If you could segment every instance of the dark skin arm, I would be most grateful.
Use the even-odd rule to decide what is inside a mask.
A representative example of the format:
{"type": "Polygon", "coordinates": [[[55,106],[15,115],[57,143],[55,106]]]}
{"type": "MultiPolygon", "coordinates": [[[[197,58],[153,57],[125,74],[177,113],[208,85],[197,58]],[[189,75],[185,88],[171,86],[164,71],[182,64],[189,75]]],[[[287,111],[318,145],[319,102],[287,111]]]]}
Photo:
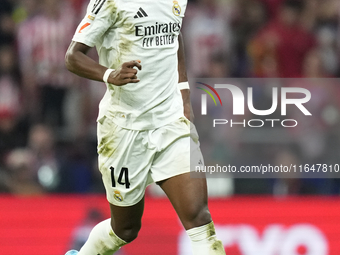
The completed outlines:
{"type": "MultiPolygon", "coordinates": [[[[188,81],[186,69],[184,47],[182,35],[181,33],[178,38],[179,42],[179,47],[177,55],[178,55],[178,67],[179,79],[179,83],[188,81]]],[[[190,98],[190,90],[188,89],[183,89],[181,91],[183,102],[184,109],[184,113],[185,117],[189,119],[192,123],[194,119],[190,98]]]]}
{"type": "MultiPolygon", "coordinates": [[[[65,63],[68,70],[82,77],[93,80],[98,81],[103,81],[103,77],[105,72],[108,68],[101,65],[89,57],[88,58],[87,54],[91,47],[81,43],[72,41],[67,51],[65,58],[65,63]]],[[[110,74],[108,81],[110,83],[119,86],[124,85],[128,83],[135,83],[139,82],[137,75],[138,69],[141,71],[142,67],[139,60],[133,60],[128,62],[123,63],[122,66],[110,74]],[[137,69],[133,68],[137,66],[137,69]]]]}

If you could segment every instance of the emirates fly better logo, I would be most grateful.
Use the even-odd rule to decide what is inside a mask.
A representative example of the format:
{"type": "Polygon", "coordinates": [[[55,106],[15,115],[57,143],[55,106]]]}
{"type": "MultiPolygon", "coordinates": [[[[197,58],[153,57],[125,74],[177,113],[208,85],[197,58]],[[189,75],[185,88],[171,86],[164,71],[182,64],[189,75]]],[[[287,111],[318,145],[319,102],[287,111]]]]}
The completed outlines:
{"type": "MultiPolygon", "coordinates": [[[[201,115],[207,115],[208,110],[207,101],[208,103],[207,95],[209,95],[214,102],[215,106],[219,106],[215,98],[215,95],[219,101],[221,108],[223,105],[221,97],[217,90],[225,92],[226,90],[230,92],[232,97],[232,115],[235,116],[245,115],[245,109],[246,101],[248,109],[253,115],[260,116],[268,116],[274,113],[278,108],[280,98],[281,104],[280,106],[281,110],[280,112],[281,116],[287,116],[287,106],[290,105],[295,106],[305,116],[309,116],[313,115],[306,108],[305,104],[311,100],[311,95],[310,91],[304,88],[294,87],[283,87],[279,88],[275,87],[272,88],[272,104],[269,109],[261,110],[255,108],[253,100],[254,95],[252,87],[247,87],[247,92],[245,96],[244,92],[237,86],[228,84],[216,84],[213,86],[200,82],[196,83],[205,87],[196,87],[199,89],[207,93],[201,95],[201,115]],[[290,94],[298,95],[299,98],[289,98],[290,94]]],[[[213,119],[213,127],[220,125],[227,125],[231,127],[237,126],[257,128],[262,127],[267,123],[272,127],[278,126],[279,125],[283,127],[296,127],[299,122],[295,119],[283,119],[271,118],[251,119],[244,119],[241,121],[236,121],[232,119],[213,119]]]]}

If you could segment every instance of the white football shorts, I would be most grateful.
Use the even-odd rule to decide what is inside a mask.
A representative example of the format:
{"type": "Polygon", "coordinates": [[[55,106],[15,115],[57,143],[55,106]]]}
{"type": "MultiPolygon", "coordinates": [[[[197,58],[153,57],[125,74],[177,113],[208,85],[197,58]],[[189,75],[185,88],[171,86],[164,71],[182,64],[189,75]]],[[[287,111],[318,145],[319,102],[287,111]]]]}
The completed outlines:
{"type": "Polygon", "coordinates": [[[190,172],[190,156],[192,161],[203,164],[203,158],[199,146],[198,136],[195,126],[186,118],[182,117],[174,122],[153,130],[135,130],[125,129],[117,125],[105,116],[98,120],[98,159],[99,169],[101,173],[106,191],[108,201],[112,204],[119,206],[130,206],[139,202],[144,196],[146,187],[151,183],[161,181],[180,174],[190,172]]]}

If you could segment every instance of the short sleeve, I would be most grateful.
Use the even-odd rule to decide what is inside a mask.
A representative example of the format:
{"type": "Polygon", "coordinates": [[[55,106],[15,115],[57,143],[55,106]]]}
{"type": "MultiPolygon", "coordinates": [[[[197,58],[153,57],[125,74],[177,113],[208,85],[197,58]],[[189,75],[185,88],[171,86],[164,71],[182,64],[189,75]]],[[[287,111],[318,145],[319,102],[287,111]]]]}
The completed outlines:
{"type": "Polygon", "coordinates": [[[91,47],[95,46],[97,42],[101,39],[104,33],[113,25],[115,21],[116,11],[117,9],[113,0],[91,0],[87,8],[87,12],[85,16],[81,22],[78,26],[72,40],[78,42],[83,43],[88,46],[91,47]]]}

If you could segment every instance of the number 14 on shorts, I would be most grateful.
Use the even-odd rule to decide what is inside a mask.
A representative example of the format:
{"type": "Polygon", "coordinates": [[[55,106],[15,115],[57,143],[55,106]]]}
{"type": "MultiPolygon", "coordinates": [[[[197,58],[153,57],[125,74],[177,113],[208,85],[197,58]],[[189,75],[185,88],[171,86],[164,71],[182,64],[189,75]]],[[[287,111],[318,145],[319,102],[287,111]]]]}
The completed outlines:
{"type": "MultiPolygon", "coordinates": [[[[128,168],[124,167],[122,167],[119,174],[118,178],[117,183],[121,185],[125,185],[126,189],[128,189],[130,188],[129,175],[128,168]],[[124,183],[123,181],[124,178],[124,183]]],[[[115,174],[114,175],[115,169],[114,167],[110,167],[111,173],[112,187],[116,187],[115,174]]]]}

